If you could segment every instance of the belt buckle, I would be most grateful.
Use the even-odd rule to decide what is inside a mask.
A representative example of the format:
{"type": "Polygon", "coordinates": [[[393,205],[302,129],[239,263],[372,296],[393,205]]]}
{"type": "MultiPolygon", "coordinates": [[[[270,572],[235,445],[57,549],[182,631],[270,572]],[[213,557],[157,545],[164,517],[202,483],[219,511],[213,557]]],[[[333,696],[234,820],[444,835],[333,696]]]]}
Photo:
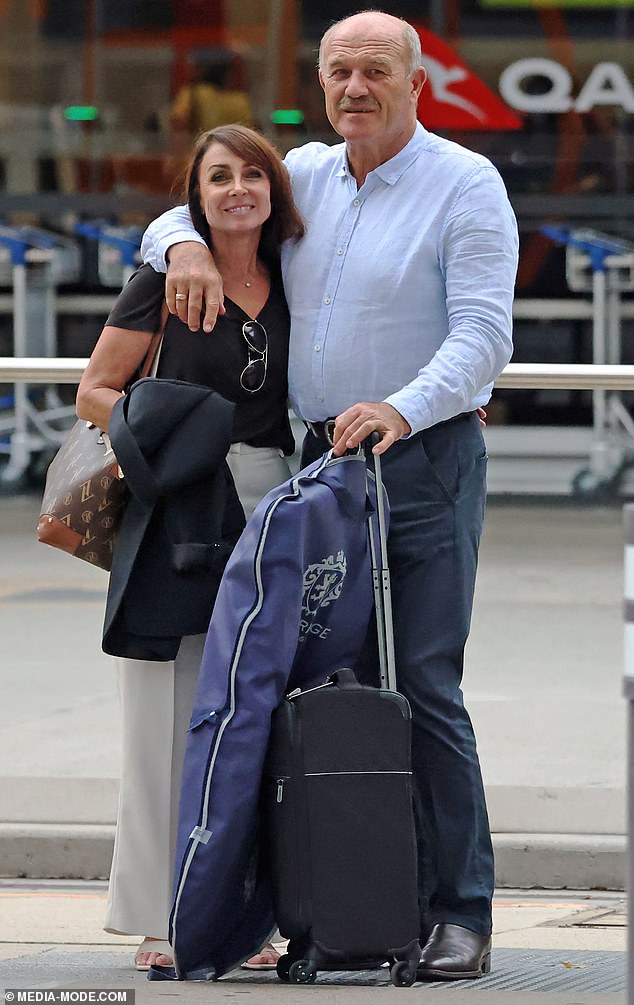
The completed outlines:
{"type": "Polygon", "coordinates": [[[329,419],[323,422],[324,435],[326,440],[331,447],[334,445],[334,435],[336,420],[334,419],[329,419]]]}

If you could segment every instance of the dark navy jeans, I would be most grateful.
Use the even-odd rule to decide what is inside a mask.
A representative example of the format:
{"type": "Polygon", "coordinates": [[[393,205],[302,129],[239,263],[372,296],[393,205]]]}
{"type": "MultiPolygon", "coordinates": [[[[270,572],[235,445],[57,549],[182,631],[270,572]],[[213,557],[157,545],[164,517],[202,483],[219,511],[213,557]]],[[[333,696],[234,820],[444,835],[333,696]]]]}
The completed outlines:
{"type": "MultiPolygon", "coordinates": [[[[470,626],[478,552],[485,502],[486,451],[477,413],[467,413],[394,444],[382,457],[382,473],[390,504],[388,548],[392,589],[397,681],[399,690],[410,700],[413,717],[413,755],[419,847],[419,893],[422,940],[437,921],[461,925],[481,934],[491,932],[491,904],[494,882],[493,854],[483,787],[472,723],[463,703],[461,685],[464,649],[470,626]]],[[[369,637],[356,671],[362,681],[378,683],[376,638],[369,637]]],[[[328,448],[326,443],[308,432],[303,446],[302,463],[307,464],[328,448]]]]}

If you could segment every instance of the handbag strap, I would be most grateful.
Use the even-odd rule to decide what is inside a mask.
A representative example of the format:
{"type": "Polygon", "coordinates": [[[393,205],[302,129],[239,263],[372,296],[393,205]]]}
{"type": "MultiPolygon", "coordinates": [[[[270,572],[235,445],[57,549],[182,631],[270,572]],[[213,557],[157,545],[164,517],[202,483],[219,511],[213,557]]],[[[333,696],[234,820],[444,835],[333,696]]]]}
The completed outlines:
{"type": "Polygon", "coordinates": [[[150,376],[151,378],[156,376],[166,325],[169,318],[169,309],[165,300],[162,306],[159,328],[153,335],[145,357],[139,371],[139,379],[150,376]]]}
{"type": "Polygon", "coordinates": [[[134,496],[147,508],[152,508],[160,494],[160,489],[152,471],[128,425],[127,418],[127,397],[118,400],[114,405],[111,421],[111,429],[114,429],[116,440],[116,456],[123,470],[127,484],[134,496]]]}
{"type": "MultiPolygon", "coordinates": [[[[117,458],[121,478],[125,477],[129,485],[129,474],[125,475],[124,468],[128,471],[137,469],[142,472],[143,477],[139,482],[135,492],[146,506],[152,506],[158,495],[158,488],[149,467],[125,423],[122,423],[118,441],[117,458]],[[121,460],[125,461],[122,466],[121,460]]],[[[158,329],[153,335],[145,357],[138,373],[137,379],[156,376],[165,329],[169,316],[169,309],[165,300],[162,306],[160,324],[158,329]]],[[[112,450],[109,438],[108,444],[112,450]]]]}

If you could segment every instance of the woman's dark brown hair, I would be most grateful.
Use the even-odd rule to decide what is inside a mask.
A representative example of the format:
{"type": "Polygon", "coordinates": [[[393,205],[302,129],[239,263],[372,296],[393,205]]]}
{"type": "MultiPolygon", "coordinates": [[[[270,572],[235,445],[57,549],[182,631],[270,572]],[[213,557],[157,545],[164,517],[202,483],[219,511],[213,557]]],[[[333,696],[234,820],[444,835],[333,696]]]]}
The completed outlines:
{"type": "Polygon", "coordinates": [[[263,224],[258,253],[270,269],[278,266],[281,243],[288,239],[298,240],[304,233],[304,224],[293,200],[288,174],[277,151],[265,138],[250,128],[235,124],[221,126],[201,134],[196,141],[186,173],[185,190],[193,225],[209,246],[213,247],[210,229],[201,206],[199,179],[201,161],[212,143],[217,142],[249,164],[260,168],[270,180],[271,215],[263,224]]]}

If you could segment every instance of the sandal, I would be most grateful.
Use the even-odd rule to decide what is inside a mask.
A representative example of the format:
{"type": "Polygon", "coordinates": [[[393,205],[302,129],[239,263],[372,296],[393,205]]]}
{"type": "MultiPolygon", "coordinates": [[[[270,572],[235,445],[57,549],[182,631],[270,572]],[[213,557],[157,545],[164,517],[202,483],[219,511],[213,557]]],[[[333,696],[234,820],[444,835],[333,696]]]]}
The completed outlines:
{"type": "Polygon", "coordinates": [[[268,970],[275,970],[280,956],[280,954],[273,944],[267,942],[259,952],[240,965],[244,969],[261,971],[268,970]]]}
{"type": "Polygon", "coordinates": [[[151,938],[145,938],[136,951],[134,958],[134,966],[137,971],[149,971],[151,966],[173,966],[173,955],[171,946],[167,941],[151,938]]]}

